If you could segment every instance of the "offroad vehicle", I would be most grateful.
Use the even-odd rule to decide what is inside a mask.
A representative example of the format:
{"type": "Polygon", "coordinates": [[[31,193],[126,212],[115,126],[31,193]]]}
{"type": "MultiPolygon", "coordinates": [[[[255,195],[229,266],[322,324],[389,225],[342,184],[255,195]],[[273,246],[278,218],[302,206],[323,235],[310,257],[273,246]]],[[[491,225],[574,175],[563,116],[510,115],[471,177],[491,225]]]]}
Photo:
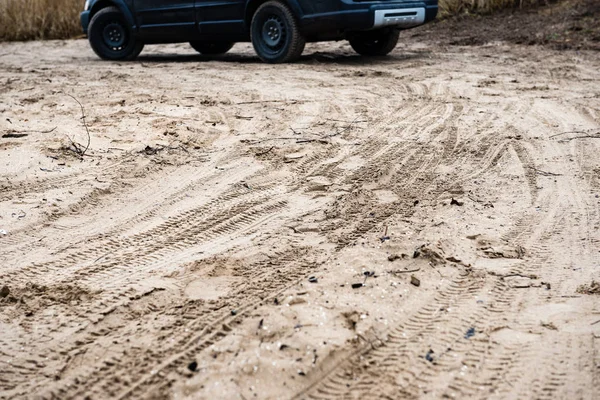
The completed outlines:
{"type": "Polygon", "coordinates": [[[435,19],[439,0],[98,0],[87,0],[81,16],[81,23],[92,48],[100,58],[110,60],[132,60],[138,56],[146,44],[189,42],[194,49],[205,56],[227,53],[236,42],[251,42],[258,56],[265,62],[274,63],[290,62],[299,58],[307,42],[347,40],[357,53],[367,56],[383,56],[392,51],[397,44],[400,30],[415,27],[435,19]]]}

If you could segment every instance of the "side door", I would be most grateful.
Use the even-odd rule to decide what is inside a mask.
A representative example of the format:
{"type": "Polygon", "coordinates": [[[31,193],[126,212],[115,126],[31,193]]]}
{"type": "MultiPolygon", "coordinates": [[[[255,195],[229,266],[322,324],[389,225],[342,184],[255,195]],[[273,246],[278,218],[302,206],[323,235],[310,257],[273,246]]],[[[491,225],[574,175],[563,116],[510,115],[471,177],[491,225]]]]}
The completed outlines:
{"type": "Polygon", "coordinates": [[[219,34],[219,37],[224,39],[231,38],[237,38],[245,33],[244,22],[244,17],[246,0],[195,0],[196,19],[198,22],[198,28],[201,35],[219,34]]]}
{"type": "Polygon", "coordinates": [[[175,40],[179,39],[184,40],[197,33],[195,26],[194,0],[134,0],[134,7],[140,34],[144,39],[149,39],[157,42],[175,40]]]}

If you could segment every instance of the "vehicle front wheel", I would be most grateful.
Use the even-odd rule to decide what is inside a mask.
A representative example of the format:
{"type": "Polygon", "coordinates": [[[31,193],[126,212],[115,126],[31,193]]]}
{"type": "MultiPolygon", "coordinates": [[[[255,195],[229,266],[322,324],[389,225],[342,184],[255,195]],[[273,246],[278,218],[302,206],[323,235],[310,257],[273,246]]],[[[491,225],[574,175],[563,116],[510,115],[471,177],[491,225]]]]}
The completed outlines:
{"type": "Polygon", "coordinates": [[[217,55],[226,53],[233,47],[235,43],[231,42],[213,42],[197,41],[193,41],[189,44],[198,52],[205,55],[217,55]]]}
{"type": "Polygon", "coordinates": [[[353,34],[349,39],[349,42],[352,48],[359,54],[366,56],[384,56],[390,53],[396,46],[399,38],[399,29],[386,28],[382,29],[362,32],[353,34]]]}
{"type": "Polygon", "coordinates": [[[254,48],[257,54],[264,62],[273,63],[283,63],[297,60],[301,55],[305,46],[305,39],[299,29],[298,24],[291,10],[285,5],[277,1],[268,1],[260,6],[255,13],[252,19],[251,26],[251,40],[254,48]]]}
{"type": "Polygon", "coordinates": [[[135,37],[129,25],[117,7],[106,7],[95,14],[91,20],[88,31],[88,38],[91,46],[95,53],[101,58],[107,60],[133,60],[139,55],[145,45],[135,37]]]}

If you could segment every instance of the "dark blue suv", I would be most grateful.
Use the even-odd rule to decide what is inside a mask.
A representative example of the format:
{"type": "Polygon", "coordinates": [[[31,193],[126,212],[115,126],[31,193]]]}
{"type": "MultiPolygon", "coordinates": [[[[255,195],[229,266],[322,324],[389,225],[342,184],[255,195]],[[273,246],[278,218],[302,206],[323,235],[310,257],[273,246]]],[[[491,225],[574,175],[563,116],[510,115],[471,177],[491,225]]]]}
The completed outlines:
{"type": "Polygon", "coordinates": [[[361,55],[382,56],[388,54],[396,46],[400,30],[418,26],[434,19],[438,9],[438,0],[195,0],[87,0],[81,18],[83,29],[87,33],[92,48],[100,58],[111,60],[131,60],[138,56],[145,44],[188,42],[200,53],[209,55],[222,54],[230,50],[235,42],[251,41],[258,56],[265,62],[277,63],[294,61],[300,57],[306,42],[348,40],[353,49],[361,55]]]}

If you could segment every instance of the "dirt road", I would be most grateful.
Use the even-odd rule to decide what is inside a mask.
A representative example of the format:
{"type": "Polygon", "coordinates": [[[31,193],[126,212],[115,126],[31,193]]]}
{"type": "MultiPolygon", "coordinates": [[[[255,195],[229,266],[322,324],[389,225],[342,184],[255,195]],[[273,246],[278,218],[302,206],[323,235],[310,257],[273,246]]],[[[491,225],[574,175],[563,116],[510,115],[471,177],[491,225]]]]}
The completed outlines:
{"type": "Polygon", "coordinates": [[[300,63],[275,67],[258,62],[249,45],[241,44],[221,60],[203,60],[184,44],[148,48],[135,63],[100,63],[84,41],[0,45],[0,398],[357,399],[446,398],[515,399],[592,399],[600,393],[600,289],[592,281],[600,282],[600,59],[597,52],[558,51],[497,43],[474,47],[440,46],[417,37],[401,45],[386,60],[370,61],[354,56],[346,44],[310,45],[300,63]],[[82,103],[91,140],[82,162],[73,147],[86,148],[87,138],[79,106],[70,94],[82,103]]]}

